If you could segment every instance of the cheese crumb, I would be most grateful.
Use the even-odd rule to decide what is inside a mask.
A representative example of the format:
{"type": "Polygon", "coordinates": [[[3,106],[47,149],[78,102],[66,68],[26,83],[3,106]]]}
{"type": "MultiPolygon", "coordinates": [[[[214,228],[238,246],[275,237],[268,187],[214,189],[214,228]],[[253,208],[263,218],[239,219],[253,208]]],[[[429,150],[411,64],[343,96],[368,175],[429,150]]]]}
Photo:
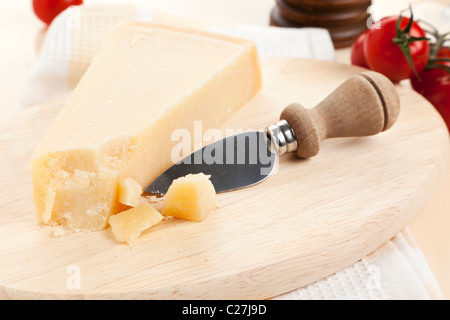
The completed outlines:
{"type": "Polygon", "coordinates": [[[53,235],[55,237],[61,237],[66,235],[66,233],[64,229],[62,228],[56,228],[58,229],[54,230],[53,235]]]}

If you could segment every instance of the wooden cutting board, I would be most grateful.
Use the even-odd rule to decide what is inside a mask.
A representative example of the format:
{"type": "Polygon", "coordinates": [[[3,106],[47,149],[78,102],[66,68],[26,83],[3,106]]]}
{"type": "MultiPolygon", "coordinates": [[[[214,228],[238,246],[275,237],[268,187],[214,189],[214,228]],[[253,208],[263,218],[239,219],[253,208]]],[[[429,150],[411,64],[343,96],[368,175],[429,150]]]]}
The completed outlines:
{"type": "MultiPolygon", "coordinates": [[[[448,132],[438,113],[425,100],[408,88],[398,86],[402,107],[398,122],[388,131],[373,137],[325,140],[318,156],[304,161],[288,154],[281,159],[278,172],[262,183],[250,188],[218,195],[219,208],[201,223],[173,219],[165,221],[144,233],[134,246],[116,243],[110,229],[91,233],[69,233],[61,237],[54,237],[54,228],[39,226],[35,216],[29,167],[31,153],[64,103],[66,96],[29,109],[0,124],[0,294],[0,298],[149,299],[265,299],[296,289],[332,274],[356,262],[379,247],[401,231],[426,204],[432,195],[444,170],[450,153],[448,132]]],[[[308,107],[313,107],[347,78],[361,69],[344,65],[310,60],[279,58],[263,59],[264,89],[223,127],[258,130],[276,122],[282,109],[291,102],[299,102],[308,107]]]]}

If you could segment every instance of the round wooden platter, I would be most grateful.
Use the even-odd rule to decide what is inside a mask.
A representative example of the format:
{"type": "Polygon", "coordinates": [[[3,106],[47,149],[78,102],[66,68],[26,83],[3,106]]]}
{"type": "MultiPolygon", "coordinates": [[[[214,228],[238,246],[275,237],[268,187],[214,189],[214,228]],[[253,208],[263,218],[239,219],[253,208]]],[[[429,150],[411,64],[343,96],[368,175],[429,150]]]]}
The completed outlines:
{"type": "MultiPolygon", "coordinates": [[[[382,245],[402,230],[427,203],[434,192],[449,156],[449,135],[443,122],[432,106],[410,89],[398,86],[402,107],[398,122],[388,131],[372,137],[325,140],[318,156],[305,161],[288,155],[281,158],[277,172],[259,185],[218,195],[219,208],[201,223],[173,219],[165,221],[145,232],[134,246],[116,243],[109,228],[94,233],[69,233],[61,237],[54,237],[54,229],[39,225],[35,216],[29,172],[29,158],[34,148],[52,122],[65,101],[65,97],[28,109],[0,124],[0,288],[0,298],[26,299],[266,299],[296,289],[332,274],[356,262],[382,245]]],[[[313,107],[349,76],[362,70],[354,67],[321,61],[280,58],[267,58],[262,61],[264,81],[264,89],[223,127],[233,129],[260,129],[276,122],[282,109],[291,102],[299,102],[308,107],[313,107]]]]}

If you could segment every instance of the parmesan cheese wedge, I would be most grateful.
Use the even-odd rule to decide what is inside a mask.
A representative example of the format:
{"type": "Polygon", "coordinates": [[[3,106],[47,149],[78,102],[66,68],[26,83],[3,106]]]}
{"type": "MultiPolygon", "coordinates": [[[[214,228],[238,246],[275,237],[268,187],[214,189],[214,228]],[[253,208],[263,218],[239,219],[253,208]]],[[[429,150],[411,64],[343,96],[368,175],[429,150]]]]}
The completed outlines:
{"type": "Polygon", "coordinates": [[[141,234],[143,232],[161,221],[163,217],[158,211],[149,204],[142,204],[140,206],[123,211],[109,218],[109,222],[113,234],[117,241],[122,242],[126,242],[131,245],[141,234]]]}
{"type": "Polygon", "coordinates": [[[58,225],[77,231],[91,231],[103,229],[107,224],[110,216],[125,209],[119,201],[119,181],[129,178],[144,187],[173,164],[170,151],[179,142],[171,140],[172,131],[182,127],[193,133],[194,121],[200,120],[204,129],[217,127],[250,100],[261,89],[261,74],[256,47],[250,41],[196,31],[132,22],[127,22],[116,28],[83,77],[47,133],[35,150],[31,160],[31,172],[38,220],[43,224],[58,225]]]}
{"type": "Polygon", "coordinates": [[[216,209],[216,194],[215,189],[212,183],[209,179],[211,177],[201,173],[198,174],[189,174],[174,180],[167,191],[161,212],[164,216],[172,216],[178,218],[199,222],[203,221],[212,210],[216,209]]]}
{"type": "Polygon", "coordinates": [[[126,178],[119,181],[119,185],[118,186],[119,190],[118,192],[119,202],[125,205],[129,206],[134,207],[138,206],[141,202],[141,196],[143,192],[143,187],[134,180],[130,178],[126,178]]]}

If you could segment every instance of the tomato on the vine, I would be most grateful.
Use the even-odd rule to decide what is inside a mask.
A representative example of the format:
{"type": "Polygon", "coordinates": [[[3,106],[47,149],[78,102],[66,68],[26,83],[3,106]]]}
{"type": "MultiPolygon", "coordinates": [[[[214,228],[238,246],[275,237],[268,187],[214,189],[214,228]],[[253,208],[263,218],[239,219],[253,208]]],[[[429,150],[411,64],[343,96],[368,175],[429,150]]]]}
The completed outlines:
{"type": "MultiPolygon", "coordinates": [[[[446,122],[447,126],[450,129],[450,60],[446,61],[445,60],[441,61],[437,60],[432,67],[423,71],[419,74],[419,78],[415,76],[411,76],[411,84],[414,89],[425,97],[438,111],[446,122]]],[[[436,55],[436,59],[450,59],[450,48],[446,47],[441,47],[436,55]]]]}
{"type": "Polygon", "coordinates": [[[421,72],[425,67],[429,58],[429,44],[425,32],[412,18],[393,16],[383,18],[369,29],[364,45],[364,53],[368,66],[374,71],[382,73],[394,82],[398,82],[402,80],[410,78],[413,74],[421,72]]]}
{"type": "MultiPolygon", "coordinates": [[[[419,74],[419,78],[415,76],[411,76],[411,83],[414,89],[421,94],[424,95],[427,93],[427,89],[431,86],[433,81],[441,77],[450,76],[450,73],[443,69],[436,67],[434,68],[426,69],[419,74]]],[[[446,47],[441,47],[437,55],[437,58],[450,58],[450,48],[446,47]]],[[[435,63],[438,65],[450,67],[450,62],[443,61],[435,63]]]]}
{"type": "Polygon", "coordinates": [[[351,48],[351,63],[354,65],[366,68],[370,68],[369,67],[366,60],[364,50],[364,46],[368,30],[359,35],[355,40],[351,48]]]}
{"type": "Polygon", "coordinates": [[[426,92],[424,96],[437,110],[439,112],[446,123],[449,130],[450,130],[450,75],[446,75],[438,78],[427,86],[426,92]]]}
{"type": "Polygon", "coordinates": [[[56,16],[66,9],[70,6],[75,5],[81,5],[83,2],[83,0],[33,0],[32,5],[33,3],[33,9],[37,17],[46,24],[50,24],[56,16]]]}

